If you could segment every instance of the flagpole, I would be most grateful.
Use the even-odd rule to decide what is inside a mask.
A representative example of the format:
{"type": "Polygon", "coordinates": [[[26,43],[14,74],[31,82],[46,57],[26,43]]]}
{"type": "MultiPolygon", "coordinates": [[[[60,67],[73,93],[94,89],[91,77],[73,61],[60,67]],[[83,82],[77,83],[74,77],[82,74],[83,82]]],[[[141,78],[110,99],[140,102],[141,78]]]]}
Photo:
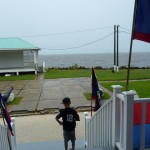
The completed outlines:
{"type": "Polygon", "coordinates": [[[134,9],[133,17],[132,30],[131,36],[130,49],[129,53],[128,66],[127,74],[126,87],[126,91],[128,91],[129,79],[130,73],[131,59],[132,54],[133,42],[133,33],[135,22],[136,15],[137,5],[137,0],[135,0],[134,9]]]}

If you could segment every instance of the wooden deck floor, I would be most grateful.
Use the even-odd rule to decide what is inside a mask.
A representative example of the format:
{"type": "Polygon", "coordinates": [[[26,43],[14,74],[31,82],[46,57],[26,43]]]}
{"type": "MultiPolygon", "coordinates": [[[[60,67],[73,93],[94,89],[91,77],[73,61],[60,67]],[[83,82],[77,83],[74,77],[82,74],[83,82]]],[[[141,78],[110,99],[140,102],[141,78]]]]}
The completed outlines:
{"type": "MultiPolygon", "coordinates": [[[[48,142],[42,142],[23,144],[19,144],[18,146],[18,150],[51,150],[49,149],[54,150],[62,150],[64,149],[63,142],[64,141],[50,141],[48,142]]],[[[109,147],[92,148],[84,148],[84,144],[83,139],[81,139],[77,141],[76,144],[76,150],[114,150],[113,148],[109,147]]],[[[69,144],[69,148],[71,148],[70,142],[69,144]]]]}

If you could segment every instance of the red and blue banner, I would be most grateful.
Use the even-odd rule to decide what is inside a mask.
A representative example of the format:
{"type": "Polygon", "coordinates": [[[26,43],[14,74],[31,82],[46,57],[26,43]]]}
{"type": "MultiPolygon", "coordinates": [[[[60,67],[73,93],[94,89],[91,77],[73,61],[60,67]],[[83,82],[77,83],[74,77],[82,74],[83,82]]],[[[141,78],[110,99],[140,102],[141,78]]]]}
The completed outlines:
{"type": "Polygon", "coordinates": [[[94,111],[97,111],[100,107],[100,91],[96,76],[93,67],[92,69],[92,98],[95,102],[95,103],[94,111]]]}
{"type": "MultiPolygon", "coordinates": [[[[142,128],[141,123],[142,125],[142,103],[135,103],[134,106],[134,115],[133,126],[134,124],[133,129],[133,148],[136,149],[140,149],[141,140],[142,128]]],[[[150,103],[147,103],[146,106],[146,113],[145,128],[145,148],[150,148],[150,103]]]]}
{"type": "Polygon", "coordinates": [[[7,124],[12,136],[13,136],[13,133],[11,123],[11,118],[4,103],[3,98],[0,92],[0,107],[2,114],[3,119],[5,120],[7,124]]]}
{"type": "Polygon", "coordinates": [[[136,0],[135,7],[135,15],[133,27],[133,39],[144,41],[150,43],[150,0],[136,0]]]}

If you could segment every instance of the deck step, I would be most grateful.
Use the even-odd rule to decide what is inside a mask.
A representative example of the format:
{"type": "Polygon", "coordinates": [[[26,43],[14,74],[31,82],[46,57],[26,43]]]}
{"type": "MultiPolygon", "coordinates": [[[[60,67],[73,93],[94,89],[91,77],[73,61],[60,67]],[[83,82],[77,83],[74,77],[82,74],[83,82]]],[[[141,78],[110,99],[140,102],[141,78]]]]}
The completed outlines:
{"type": "MultiPolygon", "coordinates": [[[[23,144],[18,144],[17,147],[18,149],[16,150],[51,150],[49,149],[54,150],[62,150],[64,149],[64,145],[63,141],[49,141],[45,142],[38,142],[23,144]]],[[[82,139],[78,139],[76,142],[76,150],[115,150],[111,147],[107,147],[93,148],[84,148],[84,140],[82,139]]],[[[69,148],[71,148],[71,144],[69,141],[69,148]]]]}
{"type": "Polygon", "coordinates": [[[79,150],[114,150],[114,148],[110,147],[100,147],[98,148],[86,148],[76,149],[79,150]]]}
{"type": "MultiPolygon", "coordinates": [[[[18,149],[16,150],[62,150],[64,149],[64,145],[63,141],[48,141],[46,142],[38,142],[23,144],[18,144],[17,147],[18,149]]],[[[76,143],[76,149],[84,148],[84,144],[83,139],[79,139],[81,140],[77,140],[76,143]]],[[[71,148],[71,143],[69,143],[69,148],[71,148]]]]}

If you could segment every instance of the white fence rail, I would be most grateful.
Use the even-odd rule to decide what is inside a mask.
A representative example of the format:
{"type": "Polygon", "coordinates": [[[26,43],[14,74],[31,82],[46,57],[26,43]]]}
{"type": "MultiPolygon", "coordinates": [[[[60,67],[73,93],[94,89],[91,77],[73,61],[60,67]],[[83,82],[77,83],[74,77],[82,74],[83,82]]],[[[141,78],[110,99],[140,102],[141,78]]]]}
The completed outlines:
{"type": "Polygon", "coordinates": [[[114,85],[113,88],[113,98],[108,101],[94,114],[92,118],[88,116],[88,113],[84,112],[85,120],[85,146],[90,147],[111,146],[116,147],[120,150],[129,150],[138,149],[143,150],[150,147],[150,98],[138,98],[138,94],[134,91],[121,92],[122,87],[118,85],[114,85]],[[140,111],[139,109],[135,110],[135,105],[137,105],[137,103],[140,104],[140,111]],[[141,119],[140,123],[136,123],[135,118],[141,119]]]}
{"type": "Polygon", "coordinates": [[[12,118],[12,123],[11,123],[13,131],[14,136],[11,135],[10,131],[9,131],[7,126],[4,126],[0,125],[0,150],[17,150],[16,138],[15,125],[15,118],[12,118]]]}
{"type": "Polygon", "coordinates": [[[112,121],[112,98],[106,102],[93,116],[91,119],[86,112],[84,113],[85,119],[85,146],[90,147],[108,146],[111,146],[112,144],[112,125],[111,127],[112,121]]]}
{"type": "Polygon", "coordinates": [[[10,147],[8,139],[8,133],[7,135],[8,131],[7,127],[0,125],[0,150],[11,150],[10,147]]]}
{"type": "MultiPolygon", "coordinates": [[[[117,94],[116,101],[118,100],[119,105],[119,107],[115,109],[118,110],[120,113],[120,120],[118,120],[116,125],[119,126],[118,130],[116,130],[118,137],[115,142],[116,142],[116,145],[119,150],[128,150],[128,149],[132,150],[134,146],[133,147],[133,143],[140,146],[136,149],[144,150],[145,148],[145,144],[146,138],[145,140],[146,126],[146,105],[149,104],[150,104],[150,97],[149,99],[141,98],[135,98],[138,96],[134,96],[137,94],[133,91],[128,91],[130,92],[124,92],[121,94],[117,94]],[[135,104],[139,104],[141,105],[141,109],[139,110],[141,121],[140,126],[141,130],[139,131],[140,135],[140,140],[138,143],[134,143],[133,138],[137,138],[135,134],[134,129],[134,125],[133,121],[135,116],[133,115],[139,115],[134,113],[134,109],[135,104]]],[[[149,140],[149,146],[150,144],[150,138],[149,140]]],[[[146,133],[149,134],[150,136],[150,133],[146,133]]]]}
{"type": "Polygon", "coordinates": [[[11,126],[12,126],[14,136],[11,135],[9,131],[8,134],[8,135],[10,143],[12,150],[17,150],[16,137],[15,124],[15,118],[10,119],[12,120],[11,126]]]}

